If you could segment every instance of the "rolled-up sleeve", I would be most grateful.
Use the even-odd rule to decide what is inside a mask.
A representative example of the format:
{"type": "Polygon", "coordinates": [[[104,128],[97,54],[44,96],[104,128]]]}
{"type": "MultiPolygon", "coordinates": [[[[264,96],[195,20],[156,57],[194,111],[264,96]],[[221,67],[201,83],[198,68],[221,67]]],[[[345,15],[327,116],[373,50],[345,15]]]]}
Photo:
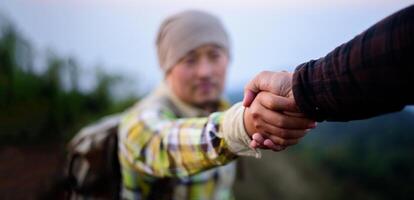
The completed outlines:
{"type": "MultiPolygon", "coordinates": [[[[237,152],[232,151],[226,138],[222,127],[226,112],[219,112],[213,113],[204,118],[182,118],[176,119],[168,109],[155,109],[153,110],[133,111],[126,114],[122,121],[119,129],[120,135],[120,158],[121,164],[126,165],[133,169],[146,174],[157,177],[184,177],[218,166],[226,164],[237,157],[237,152]]],[[[234,132],[234,129],[223,129],[228,132],[234,132]]]]}

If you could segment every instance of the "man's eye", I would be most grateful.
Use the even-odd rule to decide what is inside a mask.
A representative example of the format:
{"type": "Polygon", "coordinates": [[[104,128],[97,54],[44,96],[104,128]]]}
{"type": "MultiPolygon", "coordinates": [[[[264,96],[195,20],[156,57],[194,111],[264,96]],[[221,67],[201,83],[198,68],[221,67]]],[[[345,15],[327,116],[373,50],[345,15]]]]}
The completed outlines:
{"type": "Polygon", "coordinates": [[[190,58],[191,59],[187,59],[184,61],[188,64],[192,65],[196,63],[196,59],[190,58]]]}
{"type": "Polygon", "coordinates": [[[211,53],[209,56],[210,59],[215,60],[219,59],[220,58],[220,54],[218,53],[211,53]]]}

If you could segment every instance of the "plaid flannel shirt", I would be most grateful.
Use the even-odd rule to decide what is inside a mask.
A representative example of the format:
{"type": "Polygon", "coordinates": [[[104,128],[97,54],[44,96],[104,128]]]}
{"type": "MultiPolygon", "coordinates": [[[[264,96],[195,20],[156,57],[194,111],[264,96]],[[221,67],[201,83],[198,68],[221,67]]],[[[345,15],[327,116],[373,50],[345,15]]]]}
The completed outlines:
{"type": "MultiPolygon", "coordinates": [[[[224,139],[217,136],[223,119],[223,112],[217,112],[209,115],[200,113],[184,114],[177,104],[181,104],[168,96],[164,90],[155,94],[151,95],[128,111],[121,122],[119,130],[120,138],[119,145],[120,149],[119,154],[123,180],[123,186],[122,197],[128,199],[233,199],[231,189],[235,174],[235,165],[232,161],[237,157],[229,149],[224,139]],[[192,115],[191,118],[180,118],[184,116],[192,115]],[[194,117],[197,115],[205,116],[200,118],[194,117]]],[[[222,104],[220,110],[226,109],[228,104],[222,104]]]]}

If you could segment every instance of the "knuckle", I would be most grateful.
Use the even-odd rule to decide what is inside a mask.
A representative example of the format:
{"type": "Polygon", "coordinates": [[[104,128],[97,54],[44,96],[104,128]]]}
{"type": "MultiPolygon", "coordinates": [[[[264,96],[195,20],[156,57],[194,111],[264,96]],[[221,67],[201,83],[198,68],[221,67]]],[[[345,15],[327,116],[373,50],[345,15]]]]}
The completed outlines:
{"type": "Polygon", "coordinates": [[[276,122],[276,126],[281,127],[285,126],[286,122],[287,121],[283,118],[279,118],[276,122]]]}
{"type": "Polygon", "coordinates": [[[297,134],[299,137],[304,137],[307,133],[307,131],[305,130],[301,131],[297,134]]]}
{"type": "Polygon", "coordinates": [[[286,140],[284,139],[280,139],[279,142],[280,145],[284,146],[288,144],[286,140]]]}
{"type": "Polygon", "coordinates": [[[280,100],[280,98],[274,97],[275,98],[271,98],[271,100],[269,100],[272,106],[275,107],[281,103],[280,100]]]}
{"type": "Polygon", "coordinates": [[[265,76],[270,72],[268,71],[261,71],[259,74],[259,76],[265,76]]]}
{"type": "Polygon", "coordinates": [[[278,100],[275,98],[269,98],[271,97],[267,98],[265,102],[268,108],[272,110],[276,110],[278,106],[278,100]]]}
{"type": "Polygon", "coordinates": [[[262,113],[261,115],[260,109],[256,106],[254,106],[251,110],[251,112],[253,119],[257,119],[261,117],[262,113]]]}
{"type": "Polygon", "coordinates": [[[260,117],[260,113],[255,111],[254,109],[251,114],[252,114],[252,118],[255,119],[261,118],[260,117]]]}
{"type": "Polygon", "coordinates": [[[283,138],[285,138],[289,135],[287,130],[284,129],[280,129],[279,132],[279,136],[283,138]]]}
{"type": "Polygon", "coordinates": [[[263,127],[262,126],[260,123],[256,122],[254,124],[255,129],[259,130],[263,127]]]}
{"type": "Polygon", "coordinates": [[[251,89],[250,83],[251,85],[252,83],[252,81],[251,81],[246,85],[244,87],[244,91],[247,91],[251,89]]]}
{"type": "Polygon", "coordinates": [[[298,143],[298,140],[293,140],[289,141],[289,143],[290,147],[292,145],[294,145],[298,143]]]}
{"type": "Polygon", "coordinates": [[[263,99],[267,96],[263,95],[265,93],[261,92],[257,94],[256,99],[261,102],[265,102],[263,99]]]}

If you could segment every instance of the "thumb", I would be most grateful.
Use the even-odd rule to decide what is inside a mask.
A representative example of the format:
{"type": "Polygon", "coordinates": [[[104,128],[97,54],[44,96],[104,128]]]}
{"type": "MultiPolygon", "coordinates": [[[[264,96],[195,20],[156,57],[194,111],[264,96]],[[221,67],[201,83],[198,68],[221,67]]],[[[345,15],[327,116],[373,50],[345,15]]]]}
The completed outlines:
{"type": "Polygon", "coordinates": [[[243,106],[248,107],[249,107],[255,98],[256,97],[256,93],[255,93],[252,91],[248,89],[244,91],[243,106]]]}
{"type": "Polygon", "coordinates": [[[260,92],[260,88],[259,86],[260,84],[258,82],[260,79],[257,78],[261,75],[258,75],[253,79],[245,86],[244,91],[243,106],[248,107],[249,107],[255,98],[258,92],[260,92]]]}
{"type": "Polygon", "coordinates": [[[268,80],[270,75],[269,72],[263,71],[265,72],[262,72],[257,75],[245,86],[244,91],[243,106],[248,107],[249,107],[255,98],[257,94],[258,93],[263,90],[265,90],[268,88],[264,88],[263,84],[268,80]]]}

